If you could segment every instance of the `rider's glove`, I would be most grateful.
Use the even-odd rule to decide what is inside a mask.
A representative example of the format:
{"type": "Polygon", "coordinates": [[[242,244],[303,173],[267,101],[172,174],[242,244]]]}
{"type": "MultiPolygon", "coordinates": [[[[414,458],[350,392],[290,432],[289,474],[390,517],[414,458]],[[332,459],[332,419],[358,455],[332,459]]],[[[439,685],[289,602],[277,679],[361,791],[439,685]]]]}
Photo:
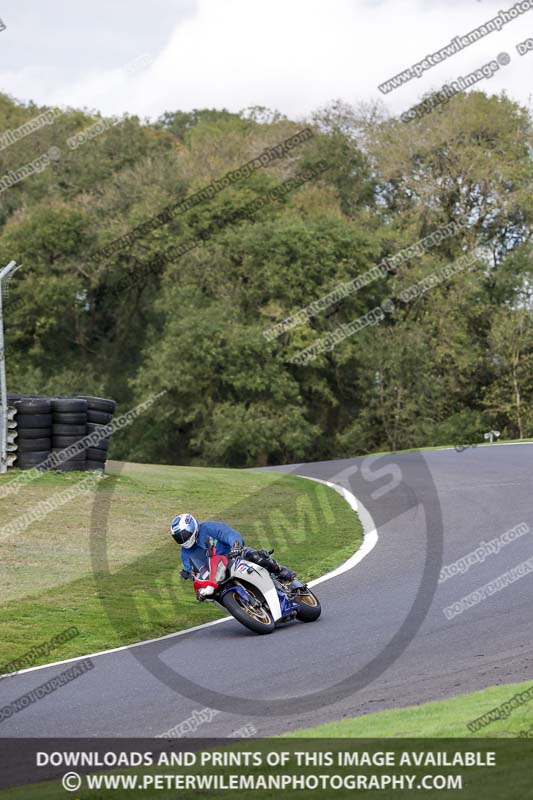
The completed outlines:
{"type": "Polygon", "coordinates": [[[191,577],[191,573],[188,571],[184,569],[183,569],[181,570],[180,571],[180,575],[183,580],[187,580],[191,577]]]}
{"type": "Polygon", "coordinates": [[[231,549],[227,556],[230,558],[234,558],[239,556],[242,555],[243,549],[244,549],[242,545],[236,543],[234,544],[233,544],[231,549]]]}

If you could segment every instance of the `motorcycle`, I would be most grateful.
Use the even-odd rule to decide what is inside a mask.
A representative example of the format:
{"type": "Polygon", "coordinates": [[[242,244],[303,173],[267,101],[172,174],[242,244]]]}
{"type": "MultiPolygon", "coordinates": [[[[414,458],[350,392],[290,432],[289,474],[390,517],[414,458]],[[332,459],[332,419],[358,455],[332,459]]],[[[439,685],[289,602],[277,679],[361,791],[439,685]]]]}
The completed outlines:
{"type": "MultiPolygon", "coordinates": [[[[227,611],[239,622],[247,628],[257,634],[267,634],[272,632],[276,626],[295,619],[305,622],[312,622],[320,617],[321,607],[317,598],[307,585],[297,579],[282,581],[262,567],[241,557],[242,550],[233,551],[227,555],[217,555],[215,543],[210,541],[207,553],[207,565],[198,563],[191,559],[193,585],[197,601],[208,601],[227,611]]],[[[274,549],[267,551],[269,555],[273,553],[274,549]]]]}

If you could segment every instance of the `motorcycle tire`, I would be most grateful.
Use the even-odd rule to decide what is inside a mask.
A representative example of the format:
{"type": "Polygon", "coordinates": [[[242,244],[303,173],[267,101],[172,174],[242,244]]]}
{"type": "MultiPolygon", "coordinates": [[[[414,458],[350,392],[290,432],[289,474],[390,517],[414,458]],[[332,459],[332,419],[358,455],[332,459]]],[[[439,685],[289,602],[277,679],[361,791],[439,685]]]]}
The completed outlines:
{"type": "Polygon", "coordinates": [[[275,625],[271,615],[266,609],[262,609],[264,615],[257,614],[257,616],[253,615],[254,611],[250,606],[250,611],[246,610],[245,603],[239,594],[236,589],[228,591],[222,598],[221,602],[230,614],[239,622],[253,632],[261,635],[270,633],[274,630],[275,625]],[[259,617],[263,616],[263,622],[259,617]]]}
{"type": "Polygon", "coordinates": [[[312,591],[307,588],[306,589],[292,598],[292,601],[298,605],[298,609],[296,617],[299,621],[306,622],[312,622],[318,619],[321,614],[321,605],[317,598],[312,591]]]}

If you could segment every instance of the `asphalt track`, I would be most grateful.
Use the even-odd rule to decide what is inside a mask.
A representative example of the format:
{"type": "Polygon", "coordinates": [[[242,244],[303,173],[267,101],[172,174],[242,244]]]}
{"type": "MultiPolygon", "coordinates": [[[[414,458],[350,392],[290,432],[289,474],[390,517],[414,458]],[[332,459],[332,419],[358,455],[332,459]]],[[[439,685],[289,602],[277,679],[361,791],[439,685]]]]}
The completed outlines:
{"type": "MultiPolygon", "coordinates": [[[[232,620],[174,637],[94,657],[93,670],[0,723],[0,736],[151,736],[163,733],[206,706],[215,707],[210,690],[223,694],[225,709],[196,729],[195,736],[226,737],[251,723],[260,735],[269,735],[319,723],[457,695],[496,684],[522,681],[533,677],[533,646],[530,635],[533,612],[533,574],[527,575],[449,621],[442,610],[533,555],[533,444],[470,448],[462,453],[446,450],[361,460],[356,459],[291,466],[283,470],[340,484],[352,491],[371,515],[379,535],[378,543],[356,567],[316,587],[323,606],[323,617],[315,624],[292,623],[265,637],[254,637],[232,620]],[[414,613],[409,638],[399,638],[380,674],[366,673],[360,687],[349,693],[332,688],[378,657],[401,628],[420,589],[427,543],[430,547],[429,564],[437,571],[488,541],[525,521],[532,530],[445,583],[426,585],[427,609],[414,613]],[[158,655],[167,667],[195,680],[203,687],[184,696],[161,681],[150,667],[158,655]],[[438,521],[427,516],[441,515],[444,547],[442,563],[431,564],[432,543],[437,535],[438,521]],[[294,712],[295,698],[313,695],[308,704],[294,712]],[[254,702],[242,703],[244,697],[261,705],[261,714],[250,713],[254,702]],[[291,713],[279,713],[285,702],[291,713]],[[270,702],[275,713],[264,713],[270,702]]],[[[0,708],[52,678],[68,666],[53,665],[0,680],[0,708]]]]}

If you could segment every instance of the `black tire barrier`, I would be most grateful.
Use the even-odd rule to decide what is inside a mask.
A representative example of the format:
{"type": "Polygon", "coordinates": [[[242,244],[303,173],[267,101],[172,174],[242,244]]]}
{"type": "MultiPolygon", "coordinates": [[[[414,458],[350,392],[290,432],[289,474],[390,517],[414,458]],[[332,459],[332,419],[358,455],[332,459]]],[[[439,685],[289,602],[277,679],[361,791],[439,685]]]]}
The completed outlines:
{"type": "Polygon", "coordinates": [[[99,411],[108,413],[113,414],[116,409],[116,402],[113,400],[105,398],[85,396],[80,396],[80,398],[86,400],[90,411],[99,411]]]}
{"type": "Polygon", "coordinates": [[[52,401],[52,408],[54,412],[65,413],[79,413],[86,412],[88,407],[86,400],[78,398],[54,398],[52,401]]]}
{"type": "MultiPolygon", "coordinates": [[[[102,435],[105,430],[105,426],[95,423],[87,422],[87,434],[96,433],[102,435]]],[[[91,445],[98,449],[108,449],[110,441],[110,436],[106,435],[96,444],[91,445]]]]}
{"type": "Polygon", "coordinates": [[[54,436],[74,436],[78,435],[85,436],[86,432],[86,424],[78,425],[74,425],[56,424],[55,421],[52,427],[52,432],[54,436]]]}
{"type": "Polygon", "coordinates": [[[21,399],[14,402],[14,405],[17,409],[19,414],[29,414],[33,415],[38,414],[50,414],[52,409],[51,402],[50,400],[38,398],[38,399],[21,398],[21,399]]]}
{"type": "Polygon", "coordinates": [[[65,472],[82,471],[86,471],[86,461],[71,461],[67,462],[63,462],[60,467],[60,471],[65,472]]]}
{"type": "Polygon", "coordinates": [[[45,438],[51,437],[51,427],[41,428],[19,428],[17,424],[18,441],[45,438]]]}
{"type": "Polygon", "coordinates": [[[69,413],[61,412],[53,412],[53,424],[70,425],[86,425],[87,419],[87,412],[82,412],[69,413]]]}
{"type": "MultiPolygon", "coordinates": [[[[80,452],[82,453],[77,453],[73,456],[64,460],[58,468],[61,469],[64,464],[68,464],[72,462],[86,462],[86,451],[80,452]]],[[[63,452],[63,448],[53,448],[51,452],[53,455],[57,455],[63,452]]]]}
{"type": "Polygon", "coordinates": [[[85,467],[86,471],[99,471],[103,472],[105,468],[105,462],[99,462],[87,460],[85,467]]]}
{"type": "Polygon", "coordinates": [[[75,445],[91,433],[102,435],[102,439],[87,448],[77,452],[57,466],[57,471],[91,470],[104,471],[110,437],[104,426],[111,424],[116,405],[115,401],[110,399],[90,396],[68,397],[47,397],[8,392],[9,407],[17,411],[11,423],[10,433],[13,450],[10,455],[12,461],[9,465],[22,469],[36,468],[46,470],[49,466],[40,467],[42,462],[46,462],[52,452],[62,451],[75,445]]]}
{"type": "Polygon", "coordinates": [[[106,438],[99,440],[97,444],[91,443],[91,447],[95,449],[101,450],[107,452],[109,448],[109,444],[110,442],[109,438],[106,438]]]}
{"type": "Polygon", "coordinates": [[[53,436],[52,439],[53,447],[58,449],[62,449],[68,447],[77,443],[85,437],[80,435],[71,436],[67,436],[63,435],[61,436],[53,436]]]}
{"type": "Polygon", "coordinates": [[[110,442],[109,438],[105,438],[100,440],[99,440],[97,444],[91,443],[92,448],[100,450],[107,452],[109,448],[109,444],[110,442]]]}
{"type": "Polygon", "coordinates": [[[99,423],[91,422],[87,422],[86,429],[87,427],[87,433],[91,433],[94,432],[99,433],[103,433],[106,427],[106,425],[99,423]]]}
{"type": "Polygon", "coordinates": [[[18,429],[31,428],[51,428],[52,424],[52,414],[23,414],[19,413],[16,415],[17,427],[18,429]]]}
{"type": "Polygon", "coordinates": [[[89,410],[87,413],[87,418],[88,422],[101,424],[105,425],[110,423],[112,420],[113,414],[105,412],[94,410],[89,410]]]}
{"type": "Polygon", "coordinates": [[[34,439],[22,439],[17,442],[17,453],[29,453],[46,451],[50,451],[52,444],[51,438],[36,438],[34,439]]]}
{"type": "Polygon", "coordinates": [[[87,460],[95,462],[101,462],[105,463],[107,459],[107,453],[105,450],[93,448],[88,448],[87,453],[87,460]]]}
{"type": "Polygon", "coordinates": [[[98,444],[93,444],[91,445],[92,449],[94,449],[102,451],[107,453],[109,446],[109,439],[103,439],[98,442],[98,444]]]}
{"type": "Polygon", "coordinates": [[[27,469],[37,467],[49,457],[51,451],[37,451],[30,453],[23,453],[17,456],[16,466],[21,469],[27,469]]]}

